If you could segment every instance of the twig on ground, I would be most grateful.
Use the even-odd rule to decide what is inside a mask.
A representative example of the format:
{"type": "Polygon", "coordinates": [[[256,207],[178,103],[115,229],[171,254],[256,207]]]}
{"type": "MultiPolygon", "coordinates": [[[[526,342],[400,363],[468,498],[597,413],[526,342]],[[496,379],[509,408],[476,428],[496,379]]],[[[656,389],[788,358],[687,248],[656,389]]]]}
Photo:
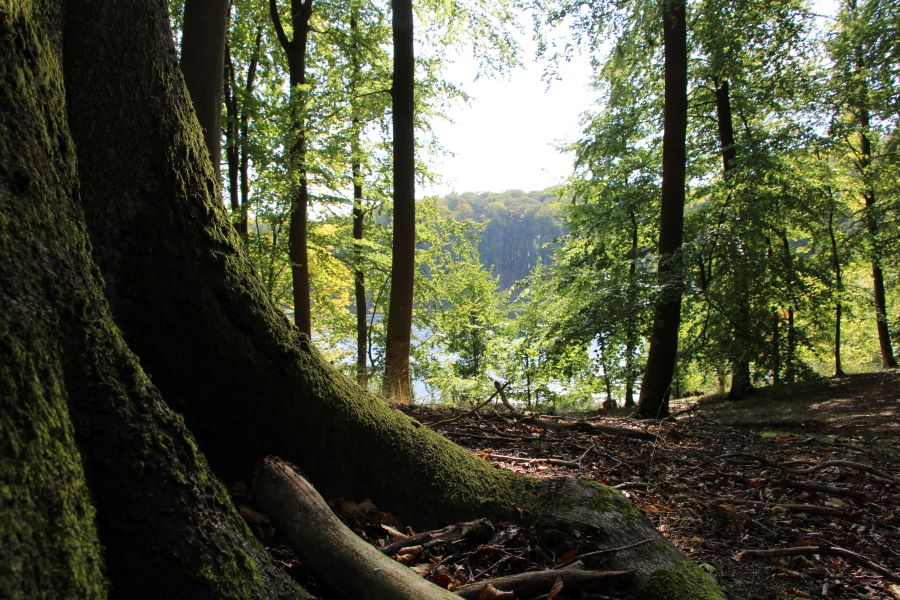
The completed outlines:
{"type": "Polygon", "coordinates": [[[744,557],[759,557],[763,558],[820,554],[840,557],[878,573],[894,582],[900,582],[900,576],[889,569],[855,552],[840,547],[827,545],[818,545],[814,546],[798,546],[798,547],[749,550],[742,550],[732,558],[739,563],[744,557]]]}
{"type": "Polygon", "coordinates": [[[507,386],[509,382],[505,382],[490,395],[487,399],[470,410],[457,416],[434,423],[431,427],[435,429],[457,421],[461,419],[476,413],[479,410],[486,405],[498,395],[507,386]]]}
{"type": "Polygon", "coordinates": [[[602,549],[582,554],[554,566],[555,569],[559,569],[564,568],[576,562],[607,555],[642,546],[653,541],[648,538],[635,543],[619,547],[602,549]]]}
{"type": "Polygon", "coordinates": [[[492,459],[532,464],[537,463],[544,463],[575,468],[580,468],[580,464],[576,462],[561,459],[549,458],[536,458],[520,457],[487,453],[482,454],[492,459]]]}
{"type": "Polygon", "coordinates": [[[489,584],[499,590],[508,590],[516,592],[516,597],[526,597],[546,592],[560,578],[568,589],[576,590],[589,588],[595,591],[601,585],[617,586],[629,582],[634,576],[634,571],[609,571],[605,572],[558,569],[559,570],[536,571],[496,578],[462,586],[453,591],[466,600],[475,600],[489,584]]]}

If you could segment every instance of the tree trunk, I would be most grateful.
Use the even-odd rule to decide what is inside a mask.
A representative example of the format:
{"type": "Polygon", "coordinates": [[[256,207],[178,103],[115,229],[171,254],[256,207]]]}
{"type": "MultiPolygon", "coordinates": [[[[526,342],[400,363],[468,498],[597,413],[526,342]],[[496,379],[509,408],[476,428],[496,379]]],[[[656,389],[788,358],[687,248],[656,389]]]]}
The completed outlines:
{"type": "Polygon", "coordinates": [[[225,139],[225,151],[228,183],[229,205],[232,216],[240,214],[239,187],[240,161],[239,118],[237,83],[234,63],[231,56],[230,44],[226,42],[225,51],[225,71],[223,95],[226,115],[224,131],[225,139]]]}
{"type": "Polygon", "coordinates": [[[305,103],[306,66],[309,24],[312,13],[313,0],[291,0],[291,21],[294,39],[288,40],[281,22],[276,0],[269,0],[270,14],[280,44],[288,59],[292,122],[294,138],[290,151],[290,163],[298,171],[299,185],[292,199],[288,234],[289,258],[291,267],[295,323],[298,329],[307,336],[311,336],[311,310],[308,250],[308,214],[309,194],[306,158],[307,152],[306,110],[305,103]]]}
{"type": "Polygon", "coordinates": [[[663,12],[665,68],[665,91],[662,195],[659,240],[658,276],[660,293],[656,303],[648,356],[640,392],[639,413],[643,418],[657,418],[667,416],[670,387],[677,357],[682,287],[682,260],[680,252],[683,235],[683,211],[685,195],[687,100],[687,71],[686,12],[684,0],[665,0],[663,12]]]}
{"type": "MultiPolygon", "coordinates": [[[[866,67],[864,59],[863,48],[858,47],[854,49],[855,62],[855,76],[860,86],[858,90],[859,95],[852,110],[859,124],[860,147],[856,166],[863,183],[863,196],[865,204],[865,224],[870,238],[872,267],[873,293],[876,317],[876,325],[883,368],[896,368],[898,364],[894,356],[887,319],[886,297],[883,274],[880,263],[878,235],[878,220],[875,212],[876,200],[875,190],[871,180],[872,152],[870,135],[870,117],[868,105],[869,84],[866,78],[866,67]]],[[[849,0],[846,8],[858,18],[856,0],[849,0]]]]}
{"type": "Polygon", "coordinates": [[[359,101],[356,97],[358,91],[361,68],[359,62],[359,37],[357,18],[358,7],[353,4],[350,25],[352,39],[351,58],[352,65],[351,84],[352,139],[351,146],[351,169],[353,181],[353,238],[356,243],[354,247],[354,285],[356,316],[357,350],[356,365],[357,383],[365,389],[368,384],[367,357],[368,353],[368,336],[367,325],[368,309],[366,296],[365,277],[362,262],[362,250],[361,243],[364,237],[364,227],[365,211],[363,207],[363,187],[361,138],[362,134],[358,106],[359,101]]]}
{"type": "MultiPolygon", "coordinates": [[[[89,253],[91,248],[78,199],[80,194],[74,143],[70,136],[57,42],[63,39],[61,2],[23,2],[0,7],[0,72],[20,75],[0,78],[0,162],[4,175],[0,180],[0,267],[2,311],[0,315],[0,433],[0,487],[3,491],[4,518],[0,522],[0,595],[5,598],[104,598],[109,593],[122,598],[177,597],[214,598],[304,597],[300,590],[276,567],[237,514],[222,485],[213,476],[182,421],[163,402],[113,322],[101,290],[102,281],[89,253]]],[[[181,84],[168,26],[158,5],[150,16],[134,3],[68,2],[64,43],[67,66],[83,65],[76,78],[103,73],[113,58],[140,70],[141,59],[121,61],[118,43],[134,41],[104,26],[111,13],[123,14],[133,26],[145,29],[143,52],[163,42],[168,49],[171,80],[181,84]],[[106,45],[107,60],[98,59],[91,46],[106,45]]],[[[193,168],[215,189],[199,130],[190,117],[194,145],[193,168]]],[[[90,107],[95,90],[87,90],[90,127],[108,128],[106,111],[90,107]]],[[[124,111],[117,118],[132,120],[138,132],[144,116],[124,111]]],[[[191,106],[183,100],[181,118],[187,122],[191,106]]]]}
{"type": "Polygon", "coordinates": [[[828,223],[828,231],[830,242],[832,267],[835,280],[835,290],[838,296],[835,306],[834,349],[834,377],[843,377],[845,374],[842,368],[841,353],[842,298],[843,290],[843,282],[840,261],[840,257],[834,227],[834,213],[833,198],[831,198],[832,202],[829,206],[828,223]]]}
{"type": "MultiPolygon", "coordinates": [[[[713,582],[657,534],[645,516],[619,493],[599,484],[568,480],[541,482],[496,468],[373,397],[328,365],[267,298],[215,192],[215,183],[205,163],[201,132],[185,115],[190,114],[165,17],[164,3],[70,0],[66,40],[66,90],[78,162],[83,208],[114,316],[146,368],[171,404],[177,405],[220,473],[245,477],[256,460],[273,453],[297,463],[318,487],[346,497],[365,497],[421,526],[481,516],[567,522],[576,526],[600,528],[611,545],[624,545],[650,537],[654,542],[612,557],[609,568],[637,571],[631,593],[640,598],[724,598],[713,582]]],[[[123,537],[123,542],[141,547],[116,552],[122,558],[140,557],[132,565],[145,587],[134,595],[148,595],[155,585],[180,585],[195,597],[278,597],[250,550],[222,538],[231,529],[233,510],[192,445],[141,430],[114,438],[124,451],[150,444],[149,461],[128,460],[125,466],[145,478],[132,481],[115,472],[110,479],[129,491],[109,525],[129,528],[149,510],[161,511],[160,524],[169,519],[185,525],[180,537],[156,523],[158,531],[123,537]],[[171,568],[193,573],[196,578],[163,576],[153,556],[176,556],[171,568]],[[193,472],[160,465],[154,458],[165,452],[196,468],[193,472]],[[154,502],[160,494],[158,480],[188,498],[154,502]],[[220,501],[212,503],[206,489],[218,492],[220,501]],[[189,534],[200,527],[205,536],[189,534]]],[[[82,387],[91,399],[116,387],[106,384],[82,387]]],[[[150,388],[146,378],[133,377],[127,390],[150,388]]],[[[99,460],[116,461],[120,448],[108,447],[99,460]]],[[[88,437],[99,445],[110,438],[95,428],[88,437]]],[[[89,418],[92,427],[103,427],[105,419],[89,418]]],[[[93,359],[74,363],[81,370],[93,364],[93,359]]],[[[149,422],[161,427],[166,421],[157,415],[149,422]]],[[[86,248],[86,241],[70,245],[67,250],[86,248]]],[[[171,428],[181,427],[182,420],[171,416],[171,428]]]]}
{"type": "Polygon", "coordinates": [[[235,226],[243,242],[247,245],[249,237],[249,157],[248,150],[249,128],[249,112],[247,105],[253,93],[262,39],[262,29],[258,29],[255,37],[254,48],[251,54],[243,90],[239,90],[236,68],[230,54],[230,46],[226,43],[225,60],[226,69],[225,87],[226,125],[225,129],[226,147],[226,161],[228,168],[229,192],[230,205],[232,217],[237,219],[235,226]]]}
{"type": "MultiPolygon", "coordinates": [[[[750,373],[750,341],[748,337],[751,327],[749,301],[743,274],[737,272],[735,279],[734,302],[738,305],[734,319],[732,358],[732,370],[731,385],[728,395],[729,399],[736,400],[744,397],[754,390],[750,373]]],[[[715,86],[717,122],[717,127],[723,164],[723,176],[727,183],[736,167],[737,151],[734,135],[729,81],[725,79],[721,81],[714,80],[715,86]]],[[[743,268],[737,265],[736,269],[743,268]]]]}
{"type": "Polygon", "coordinates": [[[415,181],[413,13],[411,0],[392,0],[394,56],[392,96],[393,116],[393,179],[394,193],[391,289],[387,321],[385,369],[382,395],[393,403],[411,403],[413,399],[411,385],[409,363],[411,336],[415,269],[415,181]]]}
{"type": "Polygon", "coordinates": [[[865,181],[863,194],[866,208],[866,215],[865,220],[872,246],[872,265],[873,293],[876,316],[876,325],[883,368],[896,368],[898,364],[893,354],[892,344],[887,319],[887,311],[886,296],[883,273],[881,268],[878,238],[878,222],[875,212],[876,197],[874,188],[869,181],[872,152],[869,137],[869,112],[863,105],[859,111],[860,128],[860,168],[861,174],[865,181]]]}
{"type": "Polygon", "coordinates": [[[185,0],[182,36],[181,67],[187,88],[204,135],[204,139],[217,180],[220,176],[221,148],[221,119],[225,44],[228,16],[227,0],[185,0]]]}
{"type": "Polygon", "coordinates": [[[637,330],[636,297],[636,273],[638,254],[638,224],[634,212],[629,213],[631,228],[631,244],[629,256],[629,300],[632,304],[632,309],[628,315],[626,326],[625,361],[625,379],[624,408],[629,410],[635,408],[634,395],[634,385],[636,377],[634,361],[635,359],[637,330]]]}

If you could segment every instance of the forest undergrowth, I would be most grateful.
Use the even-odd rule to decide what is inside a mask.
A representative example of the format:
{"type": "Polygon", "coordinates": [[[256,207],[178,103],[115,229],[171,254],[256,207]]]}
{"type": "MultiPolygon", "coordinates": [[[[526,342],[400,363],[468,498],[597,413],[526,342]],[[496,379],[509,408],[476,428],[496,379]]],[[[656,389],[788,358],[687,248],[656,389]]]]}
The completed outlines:
{"type": "MultiPolygon", "coordinates": [[[[618,489],[634,501],[667,538],[718,581],[730,598],[763,599],[800,598],[900,598],[900,497],[897,490],[900,455],[900,372],[887,372],[852,376],[810,384],[764,389],[737,404],[714,396],[672,404],[676,420],[652,422],[595,414],[559,416],[503,413],[502,406],[488,406],[469,414],[413,406],[408,413],[498,466],[540,478],[575,477],[595,480],[618,489]]],[[[417,532],[369,500],[330,498],[333,509],[359,535],[435,583],[480,600],[512,598],[632,598],[618,588],[616,576],[567,575],[564,571],[603,572],[604,559],[619,549],[604,544],[602,532],[546,524],[538,528],[521,522],[451,524],[435,532],[417,532]],[[555,573],[536,575],[551,568],[555,573]]],[[[311,579],[265,515],[255,509],[246,484],[229,485],[242,513],[282,566],[327,599],[328,591],[311,579]]]]}

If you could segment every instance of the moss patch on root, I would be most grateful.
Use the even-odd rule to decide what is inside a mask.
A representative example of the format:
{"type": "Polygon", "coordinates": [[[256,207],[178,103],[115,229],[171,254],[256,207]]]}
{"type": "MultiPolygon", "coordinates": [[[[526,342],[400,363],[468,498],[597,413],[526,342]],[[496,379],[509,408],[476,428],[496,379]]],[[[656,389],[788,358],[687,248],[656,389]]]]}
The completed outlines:
{"type": "Polygon", "coordinates": [[[685,599],[708,600],[725,600],[725,596],[717,584],[699,567],[689,560],[682,560],[672,568],[658,571],[638,583],[638,596],[645,600],[681,600],[685,599]]]}

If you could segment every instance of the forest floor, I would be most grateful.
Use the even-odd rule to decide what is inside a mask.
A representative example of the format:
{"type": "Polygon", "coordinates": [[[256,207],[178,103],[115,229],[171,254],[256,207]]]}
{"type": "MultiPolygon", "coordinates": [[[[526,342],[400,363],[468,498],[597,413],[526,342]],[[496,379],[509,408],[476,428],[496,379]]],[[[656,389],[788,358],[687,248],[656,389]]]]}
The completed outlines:
{"type": "MultiPolygon", "coordinates": [[[[649,422],[594,413],[569,417],[507,414],[492,405],[452,421],[454,412],[416,407],[409,413],[499,467],[541,478],[576,477],[595,480],[621,490],[636,503],[665,536],[720,583],[731,599],[833,598],[900,599],[900,498],[897,488],[900,466],[900,372],[886,372],[850,376],[816,383],[764,389],[737,403],[716,396],[672,402],[676,420],[649,422]]],[[[584,556],[600,548],[589,531],[536,530],[514,523],[495,523],[490,527],[460,527],[405,542],[402,536],[415,533],[368,501],[334,500],[333,509],[364,538],[381,547],[394,543],[389,553],[440,585],[452,587],[514,573],[558,567],[580,560],[576,568],[602,569],[603,555],[584,556]]],[[[628,598],[628,594],[575,589],[571,587],[516,596],[482,595],[486,598],[628,598]]],[[[287,568],[302,571],[289,550],[274,544],[271,529],[266,536],[276,555],[287,568]]]]}

